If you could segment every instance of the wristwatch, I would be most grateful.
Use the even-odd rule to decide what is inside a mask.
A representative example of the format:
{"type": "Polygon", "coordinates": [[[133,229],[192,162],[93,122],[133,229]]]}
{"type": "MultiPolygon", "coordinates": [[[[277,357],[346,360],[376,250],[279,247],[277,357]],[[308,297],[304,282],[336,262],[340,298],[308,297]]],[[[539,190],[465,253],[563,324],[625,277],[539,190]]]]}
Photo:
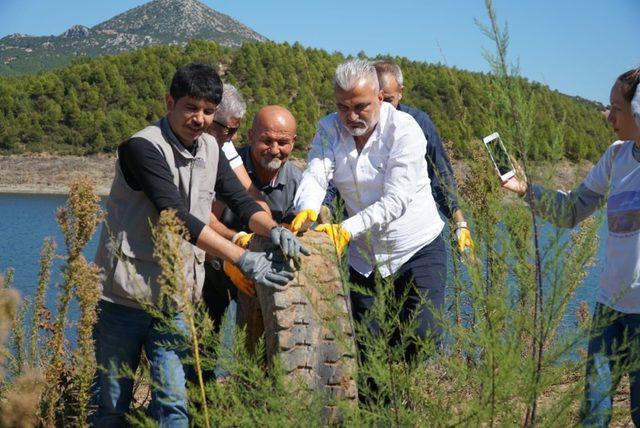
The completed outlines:
{"type": "Polygon", "coordinates": [[[468,229],[468,223],[465,221],[460,221],[456,222],[456,230],[460,228],[463,228],[468,229]]]}

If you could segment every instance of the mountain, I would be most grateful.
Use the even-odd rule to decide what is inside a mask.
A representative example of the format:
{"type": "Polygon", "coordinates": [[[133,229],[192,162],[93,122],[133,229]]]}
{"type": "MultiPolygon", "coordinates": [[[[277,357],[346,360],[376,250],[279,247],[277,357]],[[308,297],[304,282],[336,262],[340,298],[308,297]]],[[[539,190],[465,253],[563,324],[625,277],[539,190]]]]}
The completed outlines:
{"type": "Polygon", "coordinates": [[[234,19],[216,11],[196,0],[155,0],[130,10],[91,28],[76,24],[58,36],[33,36],[21,34],[13,34],[0,39],[0,75],[10,75],[37,72],[46,69],[59,67],[78,57],[92,57],[120,53],[158,44],[185,45],[190,39],[202,39],[213,40],[224,46],[237,47],[246,42],[265,42],[266,38],[234,19]]]}

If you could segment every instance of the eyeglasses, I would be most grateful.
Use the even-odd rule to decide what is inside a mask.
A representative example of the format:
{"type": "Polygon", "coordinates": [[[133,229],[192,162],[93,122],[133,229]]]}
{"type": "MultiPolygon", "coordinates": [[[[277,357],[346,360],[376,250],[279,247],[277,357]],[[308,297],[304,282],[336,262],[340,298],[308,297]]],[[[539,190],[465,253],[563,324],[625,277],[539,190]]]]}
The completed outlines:
{"type": "Polygon", "coordinates": [[[239,128],[237,127],[233,128],[223,124],[213,119],[213,123],[217,124],[219,126],[223,129],[223,134],[226,136],[232,136],[236,133],[239,128]]]}

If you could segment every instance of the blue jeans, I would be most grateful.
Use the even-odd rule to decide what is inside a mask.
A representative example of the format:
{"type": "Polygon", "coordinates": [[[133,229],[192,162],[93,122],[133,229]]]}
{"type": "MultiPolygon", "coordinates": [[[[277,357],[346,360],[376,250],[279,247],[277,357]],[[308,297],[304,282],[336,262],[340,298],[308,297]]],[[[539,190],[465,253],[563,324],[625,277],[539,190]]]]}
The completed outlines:
{"type": "MultiPolygon", "coordinates": [[[[92,400],[97,409],[92,416],[91,424],[98,427],[117,427],[126,425],[125,414],[128,410],[132,399],[133,379],[121,373],[124,367],[134,373],[138,367],[143,345],[148,358],[153,386],[148,414],[162,427],[188,427],[188,422],[185,374],[181,359],[187,353],[161,346],[168,343],[176,344],[184,342],[185,335],[158,331],[159,323],[143,310],[128,307],[100,300],[98,321],[94,329],[94,336],[98,369],[92,389],[92,400]]],[[[186,324],[179,316],[174,319],[175,326],[181,331],[187,332],[186,324]]]]}
{"type": "Polygon", "coordinates": [[[592,330],[590,336],[588,348],[588,358],[586,368],[585,397],[581,411],[581,425],[586,426],[606,427],[611,419],[612,401],[621,376],[628,371],[630,380],[630,398],[631,416],[635,426],[640,426],[640,314],[625,314],[598,303],[594,312],[592,330]]]}
{"type": "MultiPolygon", "coordinates": [[[[439,344],[442,337],[442,326],[434,312],[441,311],[443,307],[447,270],[447,256],[443,239],[440,234],[436,239],[422,248],[400,267],[393,283],[395,299],[403,299],[400,311],[400,322],[406,322],[415,316],[415,334],[420,339],[430,338],[439,344]]],[[[364,294],[354,290],[350,291],[353,316],[357,322],[362,322],[366,317],[367,312],[373,307],[375,300],[376,272],[366,277],[349,267],[350,281],[370,291],[373,295],[364,294]]],[[[376,319],[370,319],[367,329],[375,334],[380,334],[380,327],[376,319]]],[[[406,359],[413,359],[417,351],[415,344],[409,344],[405,353],[406,359]]],[[[362,343],[358,342],[361,359],[366,360],[366,352],[362,343]]],[[[393,336],[391,345],[399,340],[399,332],[395,331],[393,336]]],[[[378,284],[383,282],[378,278],[378,284]]]]}

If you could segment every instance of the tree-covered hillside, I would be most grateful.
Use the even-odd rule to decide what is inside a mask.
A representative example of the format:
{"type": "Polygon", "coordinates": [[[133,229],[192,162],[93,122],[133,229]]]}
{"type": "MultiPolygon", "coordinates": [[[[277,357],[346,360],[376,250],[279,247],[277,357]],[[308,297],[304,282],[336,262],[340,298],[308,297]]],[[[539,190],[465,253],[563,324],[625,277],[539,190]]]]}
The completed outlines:
{"type": "MultiPolygon", "coordinates": [[[[140,128],[164,115],[164,96],[171,78],[177,67],[192,61],[209,62],[219,67],[225,81],[235,84],[246,97],[249,117],[265,104],[281,104],[288,107],[298,120],[298,153],[305,151],[312,138],[317,121],[324,115],[333,111],[332,78],[336,65],[345,59],[343,55],[295,45],[269,43],[244,45],[235,51],[212,42],[192,41],[186,47],[158,46],[116,56],[79,60],[64,68],[29,76],[0,78],[0,153],[48,152],[82,154],[114,151],[118,144],[140,128]]],[[[452,68],[395,58],[402,66],[405,76],[405,103],[425,109],[434,120],[443,139],[453,141],[454,155],[463,157],[469,153],[468,143],[494,131],[498,118],[510,113],[492,107],[491,93],[495,78],[489,75],[463,71],[452,68]]],[[[537,83],[519,82],[538,107],[536,145],[528,148],[533,159],[557,158],[551,154],[552,122],[564,121],[564,156],[570,159],[587,158],[594,161],[614,138],[606,123],[605,117],[594,104],[577,101],[537,83]]],[[[247,120],[241,129],[241,137],[246,139],[247,120]]]]}

